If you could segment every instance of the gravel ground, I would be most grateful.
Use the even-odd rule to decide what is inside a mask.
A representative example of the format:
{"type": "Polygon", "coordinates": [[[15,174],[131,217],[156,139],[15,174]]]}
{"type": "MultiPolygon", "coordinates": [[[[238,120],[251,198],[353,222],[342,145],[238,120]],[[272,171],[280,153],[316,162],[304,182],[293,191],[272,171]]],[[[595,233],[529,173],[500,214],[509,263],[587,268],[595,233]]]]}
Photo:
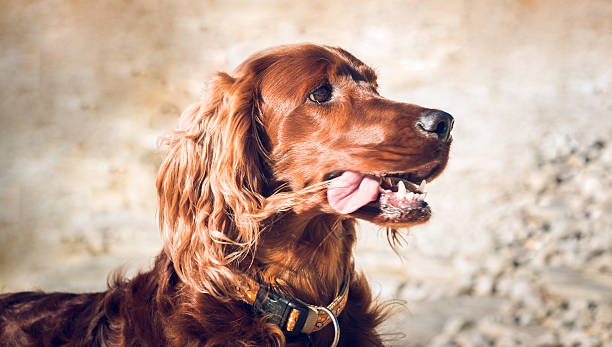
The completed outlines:
{"type": "Polygon", "coordinates": [[[148,265],[161,246],[156,230],[154,180],[160,160],[156,145],[157,137],[172,129],[181,110],[197,97],[213,71],[229,71],[253,52],[277,44],[311,41],[344,47],[377,70],[383,96],[447,110],[456,118],[452,156],[445,174],[429,186],[434,215],[430,223],[407,232],[400,258],[390,250],[382,233],[370,225],[362,225],[356,258],[381,299],[396,301],[395,314],[382,328],[394,346],[612,346],[612,179],[610,175],[612,163],[612,3],[606,0],[560,3],[541,0],[492,2],[480,0],[302,2],[262,1],[140,2],[7,1],[0,4],[0,149],[0,290],[32,289],[86,291],[104,289],[107,274],[122,264],[130,273],[148,265]]]}
{"type": "MultiPolygon", "coordinates": [[[[544,139],[534,155],[534,168],[526,172],[524,189],[536,194],[516,196],[516,188],[507,194],[515,207],[488,227],[494,235],[492,252],[477,262],[469,263],[469,269],[460,281],[445,287],[445,294],[464,299],[476,300],[478,307],[484,305],[485,314],[456,315],[445,323],[440,333],[428,338],[428,346],[608,346],[612,345],[612,234],[609,229],[612,224],[612,198],[610,194],[612,187],[612,147],[604,140],[593,139],[582,147],[564,135],[544,139]],[[489,303],[491,299],[498,299],[493,306],[489,303]]],[[[402,286],[398,297],[412,298],[416,286],[412,283],[402,286]]]]}

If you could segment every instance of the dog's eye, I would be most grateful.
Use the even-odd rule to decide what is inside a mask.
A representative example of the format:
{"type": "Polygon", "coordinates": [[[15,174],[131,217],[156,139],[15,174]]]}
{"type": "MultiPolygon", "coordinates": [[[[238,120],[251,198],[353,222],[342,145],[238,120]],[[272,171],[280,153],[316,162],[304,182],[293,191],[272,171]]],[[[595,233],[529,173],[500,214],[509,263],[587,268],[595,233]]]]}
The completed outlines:
{"type": "Polygon", "coordinates": [[[332,91],[331,86],[327,85],[325,85],[320,87],[311,93],[308,97],[309,100],[318,104],[326,102],[330,100],[332,95],[332,91]]]}

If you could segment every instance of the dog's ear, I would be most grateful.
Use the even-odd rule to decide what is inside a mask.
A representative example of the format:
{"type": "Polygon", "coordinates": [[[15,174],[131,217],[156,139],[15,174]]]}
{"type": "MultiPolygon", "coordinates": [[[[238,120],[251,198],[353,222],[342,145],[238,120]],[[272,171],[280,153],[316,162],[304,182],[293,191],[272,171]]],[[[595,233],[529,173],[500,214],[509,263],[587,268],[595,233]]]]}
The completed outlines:
{"type": "Polygon", "coordinates": [[[252,78],[243,77],[237,79],[221,72],[211,83],[205,100],[188,107],[181,116],[178,129],[162,140],[162,146],[167,148],[166,156],[157,177],[157,188],[159,199],[159,220],[165,250],[172,260],[175,268],[181,279],[200,290],[218,296],[228,295],[235,287],[235,270],[242,259],[252,255],[257,242],[259,233],[257,221],[251,216],[259,210],[263,202],[262,192],[265,187],[265,153],[258,134],[259,124],[255,83],[252,78]]]}

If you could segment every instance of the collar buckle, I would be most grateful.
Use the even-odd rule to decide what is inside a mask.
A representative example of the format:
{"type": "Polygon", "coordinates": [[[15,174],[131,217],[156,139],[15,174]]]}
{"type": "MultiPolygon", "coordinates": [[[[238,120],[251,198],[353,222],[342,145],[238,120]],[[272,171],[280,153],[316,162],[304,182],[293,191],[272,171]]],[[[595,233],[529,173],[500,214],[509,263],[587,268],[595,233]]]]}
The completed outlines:
{"type": "Polygon", "coordinates": [[[316,311],[308,305],[295,298],[288,298],[274,291],[267,288],[261,287],[257,293],[257,297],[253,303],[253,307],[256,311],[264,313],[270,321],[278,325],[285,333],[286,337],[296,337],[302,333],[306,333],[303,329],[314,325],[318,315],[316,311]]]}

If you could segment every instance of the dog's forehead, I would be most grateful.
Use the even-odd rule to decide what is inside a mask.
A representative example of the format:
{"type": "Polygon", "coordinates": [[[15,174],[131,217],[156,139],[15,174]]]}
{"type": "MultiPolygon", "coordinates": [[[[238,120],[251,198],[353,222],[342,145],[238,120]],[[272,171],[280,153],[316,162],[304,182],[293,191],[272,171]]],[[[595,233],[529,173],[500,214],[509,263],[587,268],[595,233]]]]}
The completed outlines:
{"type": "Polygon", "coordinates": [[[374,70],[346,51],[340,48],[307,44],[302,45],[280,46],[256,53],[243,62],[234,72],[239,75],[249,75],[259,79],[261,88],[283,89],[295,93],[300,93],[304,87],[312,88],[322,83],[339,78],[349,78],[356,82],[366,82],[376,87],[376,74],[374,70]]]}

